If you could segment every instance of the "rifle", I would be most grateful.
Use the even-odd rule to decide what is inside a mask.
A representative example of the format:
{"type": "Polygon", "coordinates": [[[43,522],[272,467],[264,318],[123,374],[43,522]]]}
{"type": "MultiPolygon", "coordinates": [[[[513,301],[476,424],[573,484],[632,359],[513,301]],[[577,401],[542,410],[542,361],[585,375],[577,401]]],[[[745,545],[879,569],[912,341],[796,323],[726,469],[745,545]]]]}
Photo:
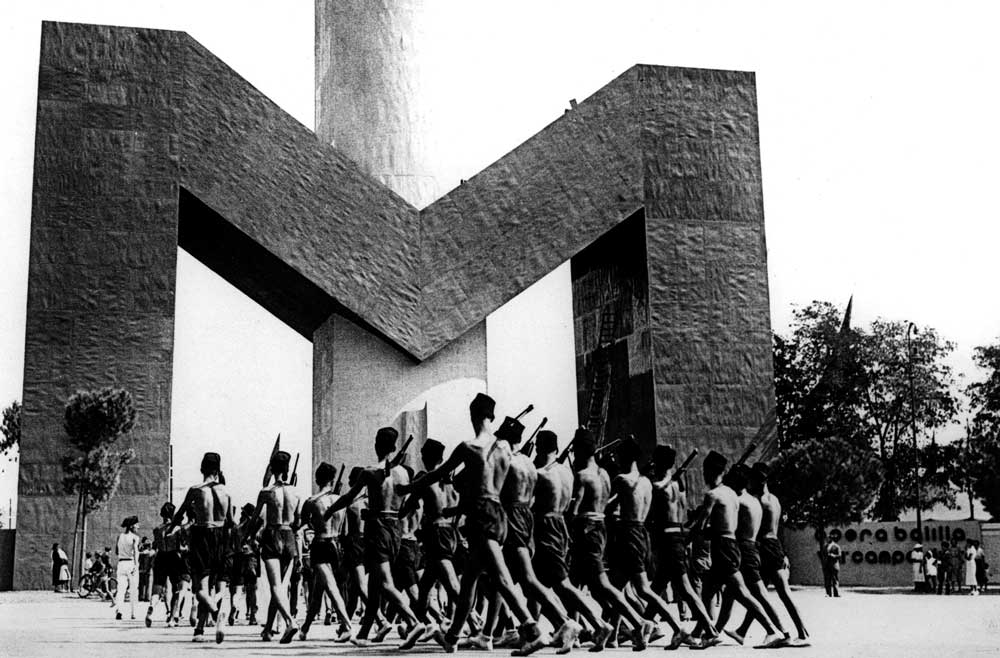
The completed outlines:
{"type": "Polygon", "coordinates": [[[534,410],[533,404],[529,404],[523,411],[514,418],[514,420],[519,420],[523,417],[529,413],[534,410]]]}
{"type": "Polygon", "coordinates": [[[569,454],[575,442],[575,436],[567,445],[557,458],[557,463],[564,463],[568,457],[569,454]]]}
{"type": "Polygon", "coordinates": [[[393,458],[387,461],[385,471],[387,474],[393,468],[401,464],[405,458],[406,451],[413,440],[413,436],[411,433],[393,458]]]}
{"type": "Polygon", "coordinates": [[[346,468],[346,464],[342,463],[333,491],[334,493],[339,495],[341,491],[344,473],[346,468]]]}
{"type": "Polygon", "coordinates": [[[298,478],[297,475],[297,468],[299,461],[300,453],[296,453],[295,459],[291,475],[289,480],[290,486],[296,486],[298,478]]]}
{"type": "Polygon", "coordinates": [[[542,421],[530,436],[520,450],[521,453],[529,457],[534,447],[534,440],[539,431],[547,424],[547,417],[543,417],[542,421]]]}
{"type": "Polygon", "coordinates": [[[681,465],[673,474],[671,479],[674,481],[678,481],[689,467],[693,460],[699,453],[698,449],[693,449],[689,455],[681,465]]]}
{"type": "Polygon", "coordinates": [[[617,439],[599,447],[595,451],[595,456],[606,450],[608,450],[616,446],[621,443],[625,439],[617,439]]]}
{"type": "Polygon", "coordinates": [[[263,478],[263,487],[268,487],[273,476],[270,463],[271,459],[279,452],[280,448],[280,433],[279,433],[273,446],[263,478]]]}
{"type": "Polygon", "coordinates": [[[740,465],[744,464],[757,447],[757,445],[755,442],[751,442],[744,451],[738,460],[734,465],[740,465]]]}

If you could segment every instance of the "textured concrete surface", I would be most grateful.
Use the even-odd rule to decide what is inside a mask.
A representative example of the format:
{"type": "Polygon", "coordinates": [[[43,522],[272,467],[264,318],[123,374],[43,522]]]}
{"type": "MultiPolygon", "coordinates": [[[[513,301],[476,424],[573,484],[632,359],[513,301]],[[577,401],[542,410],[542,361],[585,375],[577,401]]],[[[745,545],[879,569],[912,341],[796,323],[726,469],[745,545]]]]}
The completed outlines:
{"type": "MultiPolygon", "coordinates": [[[[22,658],[48,657],[65,653],[76,658],[164,657],[216,655],[351,656],[375,657],[398,654],[395,632],[383,646],[361,649],[332,643],[334,626],[314,626],[310,641],[287,645],[265,644],[259,641],[259,627],[237,626],[229,628],[223,645],[191,643],[189,628],[167,629],[159,623],[147,630],[141,620],[115,622],[107,604],[46,592],[0,594],[0,633],[4,639],[0,655],[22,658]]],[[[1000,595],[933,597],[883,591],[845,591],[840,599],[825,598],[820,589],[796,590],[795,597],[812,636],[812,647],[785,651],[794,656],[868,658],[873,655],[919,657],[995,655],[1000,642],[1000,595]]],[[[722,658],[757,655],[749,645],[762,639],[760,628],[752,628],[749,643],[744,648],[729,642],[710,651],[710,656],[722,658]]],[[[414,654],[443,655],[435,645],[419,645],[414,654]]],[[[628,647],[607,651],[602,655],[623,656],[636,655],[628,647]]],[[[660,640],[642,655],[664,656],[660,640]]],[[[458,656],[484,656],[483,652],[459,651],[458,656]]],[[[539,656],[555,656],[554,649],[540,650],[539,656]]],[[[499,648],[491,655],[504,656],[508,653],[499,648]]],[[[574,651],[573,656],[590,655],[583,651],[574,651]]]]}
{"type": "Polygon", "coordinates": [[[315,441],[320,459],[326,444],[351,456],[367,454],[367,438],[393,404],[448,379],[484,377],[484,317],[642,208],[648,261],[649,349],[642,332],[626,352],[630,369],[652,367],[652,390],[657,440],[680,448],[722,446],[735,453],[773,404],[765,248],[753,74],[634,66],[478,175],[421,211],[367,175],[345,154],[322,142],[191,38],[178,32],[46,23],[42,35],[29,281],[16,588],[45,585],[50,543],[65,540],[73,518],[73,502],[59,491],[60,460],[67,450],[61,424],[64,399],[77,388],[115,384],[133,391],[140,416],[131,441],[141,457],[125,471],[119,496],[92,521],[92,544],[109,542],[126,512],[150,519],[165,496],[171,383],[176,246],[178,242],[316,344],[315,441]],[[385,401],[356,403],[382,394],[385,401]]]}

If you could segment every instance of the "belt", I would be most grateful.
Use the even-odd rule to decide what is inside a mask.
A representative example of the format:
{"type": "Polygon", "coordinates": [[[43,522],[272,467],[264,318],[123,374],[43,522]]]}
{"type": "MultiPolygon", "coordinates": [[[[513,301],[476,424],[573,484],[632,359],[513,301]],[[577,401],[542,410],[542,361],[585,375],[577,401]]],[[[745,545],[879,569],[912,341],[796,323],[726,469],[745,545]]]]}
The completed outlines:
{"type": "Polygon", "coordinates": [[[380,518],[397,519],[399,518],[398,510],[385,510],[376,513],[380,518]]]}
{"type": "Polygon", "coordinates": [[[442,527],[453,527],[453,520],[449,518],[441,518],[435,519],[432,523],[433,526],[442,527]]]}
{"type": "Polygon", "coordinates": [[[674,526],[670,527],[663,528],[663,534],[681,534],[683,531],[682,527],[678,526],[674,526]]]}
{"type": "Polygon", "coordinates": [[[540,515],[540,516],[548,518],[564,518],[565,512],[550,511],[552,512],[547,512],[540,515]]]}
{"type": "Polygon", "coordinates": [[[134,561],[133,558],[120,558],[119,557],[118,562],[129,561],[134,561]]]}

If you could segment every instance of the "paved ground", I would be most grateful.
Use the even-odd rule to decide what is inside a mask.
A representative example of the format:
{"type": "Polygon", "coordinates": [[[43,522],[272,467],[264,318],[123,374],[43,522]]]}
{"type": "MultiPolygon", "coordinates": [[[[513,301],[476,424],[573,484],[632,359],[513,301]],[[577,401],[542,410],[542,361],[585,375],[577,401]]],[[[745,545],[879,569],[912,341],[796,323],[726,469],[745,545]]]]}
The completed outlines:
{"type": "MultiPolygon", "coordinates": [[[[109,605],[68,595],[43,592],[0,593],[0,657],[62,656],[66,658],[165,657],[196,656],[215,651],[224,656],[326,656],[332,654],[375,656],[395,653],[395,640],[377,649],[358,649],[330,643],[334,627],[315,626],[310,642],[285,645],[260,643],[256,629],[243,625],[230,628],[224,645],[190,643],[190,629],[166,629],[160,623],[147,630],[141,620],[115,622],[109,605]]],[[[1000,595],[940,597],[858,590],[847,591],[840,599],[826,599],[819,589],[805,589],[796,593],[813,636],[811,648],[783,650],[798,656],[934,656],[1000,656],[1000,595]]],[[[732,645],[711,649],[710,654],[717,657],[754,655],[753,649],[732,645]]],[[[664,655],[656,645],[646,652],[646,656],[664,655]]],[[[628,649],[609,651],[609,655],[629,656],[628,649]]],[[[430,653],[434,650],[426,644],[413,653],[430,653]]],[[[462,652],[458,655],[474,656],[477,652],[462,652]]],[[[508,655],[505,650],[496,650],[495,655],[508,655]]],[[[550,649],[537,655],[555,655],[550,649]]]]}

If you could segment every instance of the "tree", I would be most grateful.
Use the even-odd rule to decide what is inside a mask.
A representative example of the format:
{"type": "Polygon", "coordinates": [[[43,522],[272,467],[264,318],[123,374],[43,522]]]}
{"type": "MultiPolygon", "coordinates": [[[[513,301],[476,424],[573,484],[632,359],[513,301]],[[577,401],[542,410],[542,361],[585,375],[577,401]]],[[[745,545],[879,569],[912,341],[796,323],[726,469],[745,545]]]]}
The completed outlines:
{"type": "Polygon", "coordinates": [[[781,452],[772,467],[771,488],[783,504],[783,511],[789,524],[796,527],[811,526],[817,530],[817,539],[820,543],[826,527],[860,521],[873,502],[883,480],[883,467],[873,450],[862,446],[858,446],[837,437],[799,441],[781,452]]]}
{"type": "Polygon", "coordinates": [[[118,486],[122,468],[135,457],[132,448],[115,451],[114,444],[134,427],[136,413],[131,394],[123,389],[104,388],[98,391],[79,391],[69,398],[65,407],[64,427],[75,452],[63,458],[62,464],[64,472],[63,486],[66,493],[77,495],[77,516],[73,548],[73,563],[79,568],[82,561],[86,540],[87,517],[104,506],[113,496],[118,486]]]}
{"type": "Polygon", "coordinates": [[[6,408],[2,411],[2,421],[0,421],[0,433],[2,433],[2,439],[0,439],[0,454],[5,454],[19,447],[21,434],[21,424],[22,408],[20,403],[15,400],[6,408]]]}
{"type": "Polygon", "coordinates": [[[972,418],[968,427],[963,462],[966,478],[965,485],[983,501],[984,506],[993,519],[1000,519],[1000,342],[991,345],[976,347],[973,357],[976,364],[987,372],[986,380],[969,384],[966,390],[970,400],[972,418]]]}
{"type": "Polygon", "coordinates": [[[930,328],[918,330],[907,346],[907,322],[874,321],[869,329],[851,327],[833,304],[816,301],[795,311],[790,336],[774,335],[774,368],[780,451],[797,450],[800,444],[835,438],[865,454],[873,453],[881,463],[883,477],[878,480],[880,489],[872,513],[883,520],[897,519],[901,510],[916,505],[914,469],[920,463],[922,508],[928,509],[940,502],[954,505],[954,489],[950,486],[952,453],[925,438],[955,419],[959,405],[954,393],[954,379],[945,359],[955,347],[930,328]],[[924,437],[915,453],[913,449],[910,416],[912,408],[918,434],[924,437]],[[910,389],[911,366],[913,378],[913,395],[910,389]]]}

